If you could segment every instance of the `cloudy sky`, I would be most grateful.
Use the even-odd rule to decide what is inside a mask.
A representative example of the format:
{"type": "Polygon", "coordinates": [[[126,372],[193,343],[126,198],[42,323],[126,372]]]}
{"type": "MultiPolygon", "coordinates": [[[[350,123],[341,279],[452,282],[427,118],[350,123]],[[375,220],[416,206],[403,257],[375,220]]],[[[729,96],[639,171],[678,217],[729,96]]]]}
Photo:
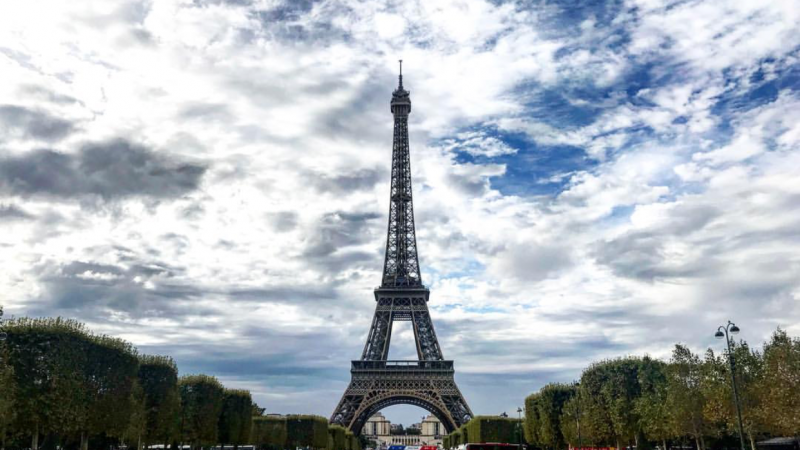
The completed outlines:
{"type": "MultiPolygon", "coordinates": [[[[778,325],[800,336],[800,8],[795,0],[574,1],[173,0],[25,1],[0,5],[0,300],[9,315],[77,317],[95,331],[128,338],[143,352],[173,355],[183,373],[209,372],[230,386],[248,388],[269,412],[307,412],[329,416],[349,380],[349,361],[360,356],[374,308],[373,288],[379,284],[385,238],[392,128],[389,102],[400,57],[414,105],[410,122],[417,232],[424,281],[432,290],[430,306],[445,357],[456,361],[458,383],[475,413],[511,412],[546,381],[573,381],[592,360],[630,354],[666,357],[676,341],[700,350],[714,344],[714,329],[729,318],[741,325],[743,338],[759,346],[778,325]]],[[[393,358],[413,357],[412,333],[406,322],[395,328],[393,358]]],[[[422,412],[401,408],[386,415],[407,424],[422,412]]]]}

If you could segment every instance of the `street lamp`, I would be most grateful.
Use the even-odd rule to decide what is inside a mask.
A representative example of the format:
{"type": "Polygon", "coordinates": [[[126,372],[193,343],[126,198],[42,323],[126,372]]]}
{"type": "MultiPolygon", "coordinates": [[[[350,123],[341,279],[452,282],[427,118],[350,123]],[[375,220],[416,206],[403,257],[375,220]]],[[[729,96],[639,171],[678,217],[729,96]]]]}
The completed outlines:
{"type": "Polygon", "coordinates": [[[522,450],[522,420],[521,415],[523,411],[522,407],[518,407],[517,411],[519,420],[518,424],[519,428],[518,432],[519,446],[519,450],[522,450]]]}
{"type": "MultiPolygon", "coordinates": [[[[7,333],[3,331],[0,330],[0,341],[5,341],[7,337],[7,333]]],[[[0,308],[0,327],[2,327],[3,323],[4,322],[2,318],[3,314],[3,309],[1,305],[0,308]]]]}
{"type": "Polygon", "coordinates": [[[740,329],[734,324],[730,320],[726,326],[720,326],[715,334],[716,339],[720,339],[725,338],[727,346],[729,363],[731,372],[731,378],[734,398],[734,402],[736,407],[741,450],[745,450],[744,438],[741,409],[735,375],[735,362],[733,353],[731,348],[732,342],[730,334],[735,335],[739,333],[740,329]]]}
{"type": "Polygon", "coordinates": [[[580,396],[580,384],[576,383],[577,387],[576,396],[576,423],[578,439],[578,445],[579,449],[582,449],[582,440],[580,420],[581,413],[580,396]]]}

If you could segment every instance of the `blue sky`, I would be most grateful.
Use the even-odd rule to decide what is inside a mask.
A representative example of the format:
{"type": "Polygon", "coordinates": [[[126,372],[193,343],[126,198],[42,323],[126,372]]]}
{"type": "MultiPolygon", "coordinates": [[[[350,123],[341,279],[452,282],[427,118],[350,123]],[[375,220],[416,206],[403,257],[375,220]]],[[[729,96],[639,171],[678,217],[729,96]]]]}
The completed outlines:
{"type": "MultiPolygon", "coordinates": [[[[730,318],[738,323],[746,340],[759,346],[777,326],[800,335],[800,9],[791,1],[706,1],[528,2],[461,0],[390,2],[372,1],[186,0],[30,1],[0,5],[0,301],[12,315],[76,317],[97,331],[125,337],[143,352],[173,355],[183,373],[209,372],[230,386],[248,388],[269,412],[330,414],[349,379],[349,361],[360,355],[374,308],[373,288],[379,283],[387,215],[392,124],[388,105],[400,57],[413,104],[410,125],[416,219],[423,280],[432,290],[430,306],[445,357],[456,360],[457,379],[474,412],[487,415],[512,410],[547,381],[573,381],[592,360],[625,355],[667,356],[676,341],[698,350],[714,345],[713,330],[730,318]]],[[[392,339],[397,357],[413,357],[411,329],[400,327],[392,339]]],[[[390,419],[410,424],[421,412],[400,407],[387,412],[390,419]]]]}

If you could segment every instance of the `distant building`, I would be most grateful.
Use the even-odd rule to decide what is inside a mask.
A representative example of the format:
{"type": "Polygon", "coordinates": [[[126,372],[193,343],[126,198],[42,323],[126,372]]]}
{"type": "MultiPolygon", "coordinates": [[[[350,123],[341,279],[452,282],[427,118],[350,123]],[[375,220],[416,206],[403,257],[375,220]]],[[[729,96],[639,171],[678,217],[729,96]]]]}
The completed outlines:
{"type": "Polygon", "coordinates": [[[420,423],[411,425],[407,428],[421,430],[419,435],[398,434],[394,435],[390,433],[394,430],[402,430],[402,425],[398,424],[393,424],[380,413],[377,413],[368,419],[361,433],[368,439],[376,441],[382,447],[387,447],[393,445],[408,445],[413,446],[420,445],[441,445],[443,435],[446,434],[443,424],[433,415],[429,415],[420,423]]]}
{"type": "Polygon", "coordinates": [[[391,434],[391,423],[379,412],[368,419],[362,431],[362,434],[369,438],[375,438],[379,436],[387,436],[391,434]]]}

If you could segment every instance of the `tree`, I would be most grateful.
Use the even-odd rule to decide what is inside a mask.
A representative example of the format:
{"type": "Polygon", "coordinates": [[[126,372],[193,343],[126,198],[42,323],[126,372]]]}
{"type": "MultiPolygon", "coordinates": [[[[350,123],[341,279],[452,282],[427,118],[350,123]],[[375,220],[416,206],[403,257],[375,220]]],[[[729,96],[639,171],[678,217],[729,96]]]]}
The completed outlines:
{"type": "Polygon", "coordinates": [[[72,434],[77,432],[86,418],[85,402],[87,397],[81,371],[86,364],[85,342],[90,338],[83,325],[75,321],[60,318],[50,319],[36,319],[20,318],[3,323],[8,336],[6,342],[8,360],[13,372],[13,381],[16,393],[14,429],[31,435],[31,449],[37,450],[41,433],[72,434]]]}
{"type": "Polygon", "coordinates": [[[576,384],[576,394],[564,403],[561,414],[560,423],[560,427],[562,435],[566,443],[573,447],[577,447],[582,446],[583,442],[593,442],[592,437],[588,434],[586,429],[582,425],[579,433],[579,423],[583,419],[582,415],[583,411],[580,403],[579,390],[576,384]]]}
{"type": "Polygon", "coordinates": [[[523,425],[525,440],[528,444],[538,447],[544,446],[539,436],[539,426],[540,420],[539,415],[538,400],[541,394],[537,392],[530,395],[525,399],[525,415],[523,425]]]}
{"type": "Polygon", "coordinates": [[[82,342],[82,350],[85,354],[84,365],[78,369],[81,382],[81,390],[85,396],[81,405],[84,410],[79,413],[83,420],[80,428],[81,436],[81,450],[88,450],[88,436],[103,434],[121,438],[130,424],[130,418],[132,410],[133,390],[137,377],[139,366],[138,355],[131,344],[120,339],[104,336],[91,336],[82,342]]]}
{"type": "MultiPolygon", "coordinates": [[[[6,345],[4,339],[0,343],[0,450],[5,449],[6,436],[8,432],[15,415],[15,408],[14,404],[15,390],[13,369],[9,361],[9,357],[6,345]]],[[[2,319],[4,307],[0,306],[0,335],[6,337],[2,319]]]]}
{"type": "Polygon", "coordinates": [[[774,435],[787,436],[795,436],[800,435],[800,373],[800,339],[789,337],[785,331],[779,328],[765,345],[763,351],[764,379],[759,393],[762,401],[761,407],[764,423],[767,424],[766,431],[774,435]]]}
{"type": "Polygon", "coordinates": [[[219,422],[219,440],[222,445],[231,444],[234,446],[234,450],[237,450],[239,445],[247,443],[250,438],[250,434],[252,425],[252,412],[253,408],[252,399],[249,391],[245,390],[241,390],[225,389],[223,395],[222,410],[219,422]]]}
{"type": "Polygon", "coordinates": [[[146,395],[138,380],[134,385],[131,393],[130,408],[130,414],[128,426],[123,434],[123,442],[134,443],[136,450],[142,450],[143,446],[143,440],[147,427],[146,395]]]}
{"type": "MultiPolygon", "coordinates": [[[[763,421],[760,392],[764,376],[763,360],[759,352],[751,350],[746,342],[742,341],[732,344],[732,348],[735,364],[735,373],[742,411],[742,420],[746,438],[749,442],[752,450],[756,450],[756,436],[763,434],[768,425],[763,421]]],[[[735,405],[731,400],[731,419],[735,418],[735,405]]],[[[730,420],[730,429],[734,429],[735,421],[730,420]]]]}
{"type": "Polygon", "coordinates": [[[557,383],[551,383],[542,388],[535,406],[538,410],[539,428],[538,436],[540,445],[548,448],[557,449],[563,449],[566,445],[561,427],[561,419],[565,403],[571,398],[576,395],[577,390],[577,386],[557,383]]]}
{"type": "Polygon", "coordinates": [[[706,397],[703,384],[704,376],[703,365],[698,356],[685,346],[678,344],[674,348],[670,362],[667,368],[667,408],[670,412],[670,425],[674,435],[680,437],[687,436],[692,438],[696,441],[698,449],[702,450],[706,447],[703,438],[706,427],[704,411],[706,404],[706,397]]]}
{"type": "Polygon", "coordinates": [[[218,442],[218,422],[221,414],[224,388],[216,378],[205,375],[191,375],[180,378],[179,387],[181,402],[181,436],[183,441],[189,443],[194,449],[202,446],[213,445],[218,442]]]}
{"type": "Polygon", "coordinates": [[[595,445],[605,444],[613,442],[619,442],[614,430],[610,410],[606,406],[604,393],[611,377],[610,372],[610,361],[591,364],[582,374],[579,387],[579,395],[582,401],[581,406],[581,425],[587,436],[591,436],[591,442],[595,445]]]}
{"type": "Polygon", "coordinates": [[[260,416],[264,416],[266,408],[262,407],[260,407],[257,403],[253,402],[252,407],[252,416],[256,417],[260,416]]]}
{"type": "Polygon", "coordinates": [[[178,388],[178,370],[173,360],[165,356],[141,355],[139,363],[138,379],[144,393],[145,402],[146,424],[144,435],[145,446],[156,443],[167,444],[176,436],[180,412],[180,396],[178,388]]]}
{"type": "Polygon", "coordinates": [[[648,359],[643,361],[638,374],[641,395],[635,403],[635,408],[640,420],[640,427],[647,439],[662,443],[662,449],[667,450],[667,440],[675,436],[670,421],[670,410],[667,404],[668,389],[667,374],[667,365],[660,361],[648,359]]]}

